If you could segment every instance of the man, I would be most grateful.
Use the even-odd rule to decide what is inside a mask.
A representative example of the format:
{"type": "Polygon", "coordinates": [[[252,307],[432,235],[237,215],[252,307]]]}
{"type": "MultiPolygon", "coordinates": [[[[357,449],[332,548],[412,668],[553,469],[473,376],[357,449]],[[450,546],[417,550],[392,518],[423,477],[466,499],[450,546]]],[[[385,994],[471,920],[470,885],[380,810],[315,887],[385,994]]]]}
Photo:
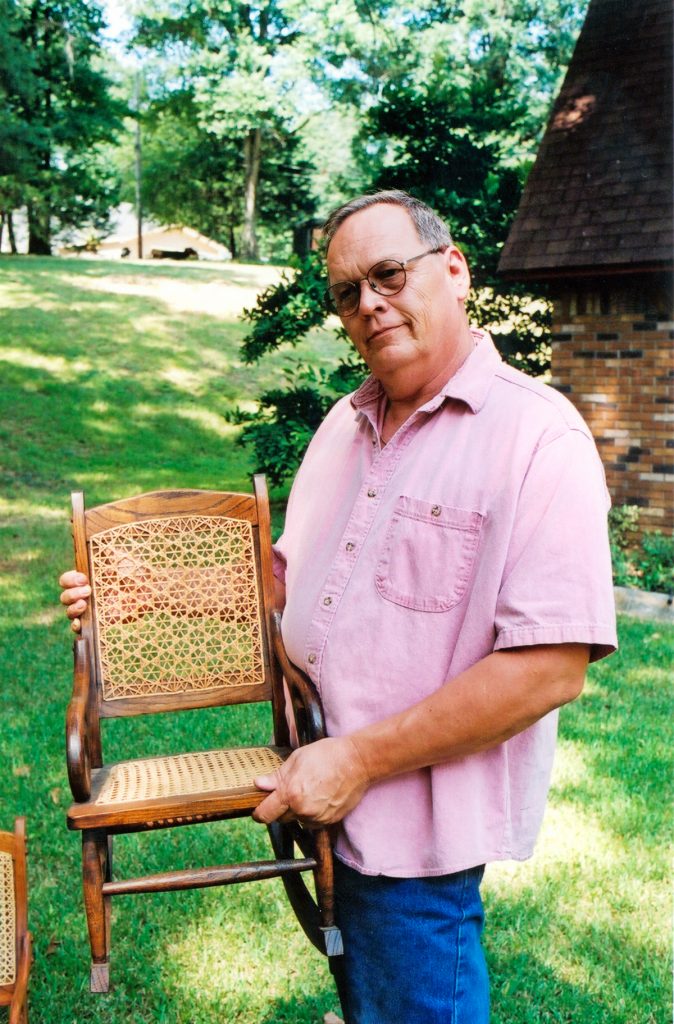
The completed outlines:
{"type": "MultiPolygon", "coordinates": [[[[313,439],[295,481],[275,559],[285,641],[290,657],[310,674],[322,696],[330,738],[296,751],[278,772],[255,780],[269,794],[254,813],[261,823],[289,814],[310,822],[335,824],[337,914],[345,944],[345,1015],[354,1024],[487,1024],[489,983],[480,941],[483,918],[479,889],[485,862],[530,856],[543,813],[555,741],[557,708],[580,694],[588,661],[608,654],[616,645],[603,473],[592,439],[578,413],[562,396],[503,364],[487,335],[469,326],[464,306],[470,284],[467,263],[434,211],[402,192],[384,192],[357,199],[336,211],[326,224],[329,299],[373,375],[354,394],[337,403],[313,439]]],[[[65,573],[63,599],[71,618],[82,612],[81,578],[65,573]]]]}

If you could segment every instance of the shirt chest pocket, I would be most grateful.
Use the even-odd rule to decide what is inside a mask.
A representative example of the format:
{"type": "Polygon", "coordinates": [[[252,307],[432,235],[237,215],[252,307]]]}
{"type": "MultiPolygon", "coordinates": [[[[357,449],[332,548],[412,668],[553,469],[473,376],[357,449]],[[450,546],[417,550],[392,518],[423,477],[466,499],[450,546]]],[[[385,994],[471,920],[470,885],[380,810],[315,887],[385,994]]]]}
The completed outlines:
{"type": "Polygon", "coordinates": [[[381,557],[377,566],[375,580],[378,592],[386,599],[407,608],[422,611],[446,611],[458,603],[465,593],[473,571],[483,517],[481,513],[439,504],[403,495],[399,497],[386,533],[381,557]]]}

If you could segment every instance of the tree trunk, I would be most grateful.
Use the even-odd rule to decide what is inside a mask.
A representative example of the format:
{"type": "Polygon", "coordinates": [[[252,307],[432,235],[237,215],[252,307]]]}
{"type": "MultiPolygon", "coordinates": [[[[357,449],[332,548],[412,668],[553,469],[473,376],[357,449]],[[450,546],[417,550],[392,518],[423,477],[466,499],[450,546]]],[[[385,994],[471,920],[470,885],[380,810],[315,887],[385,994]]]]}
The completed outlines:
{"type": "Polygon", "coordinates": [[[258,260],[256,232],[257,194],[260,164],[261,131],[259,127],[250,131],[244,140],[244,164],[245,184],[244,221],[241,240],[240,254],[242,259],[258,260]]]}
{"type": "Polygon", "coordinates": [[[137,239],[137,259],[143,259],[143,232],[142,179],[142,142],[140,112],[140,73],[137,69],[134,81],[134,104],[136,117],[134,146],[135,158],[135,195],[137,239]]]}
{"type": "Polygon", "coordinates": [[[49,214],[45,209],[30,205],[27,207],[28,217],[28,253],[35,255],[51,255],[50,232],[50,221],[49,214]]]}
{"type": "Polygon", "coordinates": [[[13,215],[11,210],[6,213],[6,219],[11,255],[17,255],[17,249],[13,221],[13,215]]]}

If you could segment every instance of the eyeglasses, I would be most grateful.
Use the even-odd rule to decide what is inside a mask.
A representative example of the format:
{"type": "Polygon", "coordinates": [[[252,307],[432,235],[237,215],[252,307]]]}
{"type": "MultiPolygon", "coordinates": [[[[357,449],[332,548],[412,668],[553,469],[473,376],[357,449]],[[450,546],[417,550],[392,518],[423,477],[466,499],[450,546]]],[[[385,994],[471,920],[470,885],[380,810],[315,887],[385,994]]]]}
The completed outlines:
{"type": "Polygon", "coordinates": [[[397,294],[406,286],[406,268],[411,264],[429,255],[444,251],[448,247],[444,245],[432,249],[404,261],[385,259],[372,266],[365,277],[354,281],[337,282],[325,291],[325,302],[329,309],[342,317],[354,316],[359,307],[362,281],[367,281],[371,289],[378,294],[389,296],[397,294]]]}

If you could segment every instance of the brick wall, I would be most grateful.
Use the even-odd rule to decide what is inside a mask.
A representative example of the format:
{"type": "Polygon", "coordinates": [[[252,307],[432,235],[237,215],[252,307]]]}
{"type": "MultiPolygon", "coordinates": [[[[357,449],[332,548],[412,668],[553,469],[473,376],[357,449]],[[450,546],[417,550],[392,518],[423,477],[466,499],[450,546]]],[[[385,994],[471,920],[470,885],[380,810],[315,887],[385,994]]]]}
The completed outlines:
{"type": "Polygon", "coordinates": [[[636,285],[599,288],[588,285],[562,291],[555,300],[552,340],[552,383],[575,404],[592,430],[605,466],[608,486],[615,505],[629,504],[641,506],[640,527],[646,530],[659,529],[670,534],[674,529],[674,313],[667,297],[636,285]]]}

